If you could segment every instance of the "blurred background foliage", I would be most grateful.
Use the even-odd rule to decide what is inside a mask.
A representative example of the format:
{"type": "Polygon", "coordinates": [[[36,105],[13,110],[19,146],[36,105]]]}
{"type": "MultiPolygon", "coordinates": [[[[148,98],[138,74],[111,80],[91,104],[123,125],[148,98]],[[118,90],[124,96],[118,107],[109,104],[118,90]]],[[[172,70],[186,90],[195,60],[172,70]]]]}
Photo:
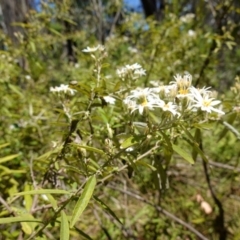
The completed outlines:
{"type": "MultiPolygon", "coordinates": [[[[97,187],[96,194],[100,200],[93,199],[75,228],[70,230],[71,239],[202,239],[183,224],[189,224],[208,239],[240,239],[240,185],[239,167],[240,154],[239,141],[240,83],[238,75],[240,74],[240,2],[236,0],[180,0],[142,1],[142,12],[131,8],[131,1],[111,0],[57,0],[42,1],[36,8],[36,2],[29,0],[14,1],[1,0],[0,62],[0,107],[0,217],[22,216],[39,218],[43,223],[34,222],[4,223],[0,224],[0,239],[30,239],[32,233],[50,219],[54,219],[34,239],[60,239],[60,215],[55,216],[54,206],[66,200],[66,196],[38,195],[25,195],[16,197],[15,193],[37,189],[42,186],[49,168],[54,168],[44,188],[69,189],[76,190],[84,181],[84,176],[74,163],[75,159],[68,159],[73,169],[64,170],[67,164],[52,163],[57,151],[53,146],[56,142],[61,142],[69,127],[68,122],[59,109],[62,105],[49,91],[50,87],[75,81],[87,86],[93,76],[92,72],[93,68],[92,60],[81,52],[83,48],[104,44],[108,53],[102,73],[109,88],[113,89],[112,83],[116,77],[116,69],[127,64],[140,63],[146,70],[148,74],[136,83],[142,87],[152,86],[153,81],[160,81],[165,84],[172,80],[174,74],[188,72],[193,75],[193,84],[200,87],[211,86],[219,93],[218,98],[222,100],[226,114],[223,118],[225,125],[213,124],[206,125],[203,137],[204,150],[209,159],[208,170],[211,181],[209,186],[203,166],[199,158],[193,166],[176,156],[172,159],[167,171],[168,189],[158,188],[150,168],[139,167],[138,172],[129,177],[125,171],[115,175],[107,182],[97,187]],[[219,226],[219,217],[223,212],[227,236],[219,226]],[[201,205],[204,201],[212,209],[210,213],[201,205]],[[102,200],[109,208],[103,207],[102,200]]],[[[98,114],[121,127],[121,112],[115,113],[99,110],[98,114]]],[[[70,105],[80,109],[86,98],[68,99],[70,105]]],[[[67,212],[74,207],[74,202],[70,202],[67,212]]],[[[99,127],[99,134],[105,132],[99,127]]]]}

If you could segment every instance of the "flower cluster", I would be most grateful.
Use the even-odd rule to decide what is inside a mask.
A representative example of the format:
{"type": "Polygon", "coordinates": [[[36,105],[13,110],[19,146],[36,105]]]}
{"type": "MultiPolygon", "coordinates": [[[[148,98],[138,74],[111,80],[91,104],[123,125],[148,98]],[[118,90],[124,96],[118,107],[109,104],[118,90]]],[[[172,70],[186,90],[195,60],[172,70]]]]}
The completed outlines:
{"type": "Polygon", "coordinates": [[[180,21],[184,23],[188,23],[192,21],[195,17],[195,14],[191,13],[189,13],[180,17],[180,21]]]}
{"type": "Polygon", "coordinates": [[[140,114],[143,114],[144,110],[152,110],[158,107],[162,111],[171,113],[174,116],[179,116],[185,111],[189,111],[193,112],[200,111],[208,113],[214,112],[223,116],[224,112],[214,107],[222,102],[211,97],[212,93],[209,87],[207,88],[198,89],[192,86],[192,77],[189,73],[182,76],[178,74],[173,78],[176,80],[167,85],[150,88],[139,88],[132,90],[128,96],[123,101],[127,106],[130,109],[131,113],[138,110],[140,114]]]}
{"type": "Polygon", "coordinates": [[[76,90],[69,88],[69,85],[66,85],[62,84],[58,87],[52,87],[50,88],[50,92],[56,93],[60,93],[62,92],[66,94],[67,93],[71,94],[69,95],[74,95],[76,91],[76,90]]]}
{"type": "Polygon", "coordinates": [[[87,47],[87,48],[82,50],[82,52],[89,53],[95,52],[99,50],[101,52],[105,50],[105,47],[101,45],[99,45],[95,47],[87,47]]]}
{"type": "MultiPolygon", "coordinates": [[[[138,111],[141,115],[145,111],[157,109],[163,113],[167,113],[173,116],[178,117],[182,116],[186,112],[204,112],[208,114],[215,113],[221,115],[225,112],[215,107],[221,103],[212,97],[212,93],[209,89],[211,87],[205,87],[201,89],[198,89],[192,86],[192,76],[189,74],[182,75],[178,74],[174,76],[174,80],[168,85],[159,85],[159,83],[150,81],[155,86],[151,88],[137,88],[133,90],[123,99],[123,103],[127,106],[131,113],[138,111]]],[[[146,75],[146,70],[144,70],[140,64],[136,63],[131,65],[125,65],[124,67],[117,69],[117,75],[123,80],[135,80],[142,76],[146,75]]],[[[76,90],[72,89],[67,85],[62,84],[58,87],[52,88],[51,86],[50,91],[60,93],[60,92],[72,94],[73,96],[76,90]]],[[[101,52],[105,51],[104,46],[100,45],[92,48],[88,47],[82,51],[87,53],[91,53],[99,51],[101,52]]],[[[116,99],[110,96],[103,96],[104,101],[109,104],[115,104],[116,99]]],[[[98,84],[100,79],[100,72],[101,68],[99,65],[98,70],[98,84]]],[[[185,17],[189,19],[195,16],[190,15],[185,17]]]]}
{"type": "Polygon", "coordinates": [[[144,109],[147,109],[152,110],[155,108],[160,108],[164,111],[166,111],[170,112],[174,115],[179,115],[179,114],[176,110],[176,106],[171,102],[165,102],[164,100],[160,99],[159,95],[156,93],[156,89],[152,88],[145,88],[143,89],[139,88],[135,90],[132,90],[130,95],[124,100],[124,103],[128,105],[128,109],[129,107],[133,113],[135,110],[138,110],[140,114],[143,114],[144,109]]]}
{"type": "Polygon", "coordinates": [[[131,79],[135,80],[136,79],[142,76],[146,75],[145,71],[140,64],[136,63],[135,64],[129,65],[124,66],[124,67],[117,70],[117,73],[120,78],[124,80],[125,79],[128,77],[131,79]]]}

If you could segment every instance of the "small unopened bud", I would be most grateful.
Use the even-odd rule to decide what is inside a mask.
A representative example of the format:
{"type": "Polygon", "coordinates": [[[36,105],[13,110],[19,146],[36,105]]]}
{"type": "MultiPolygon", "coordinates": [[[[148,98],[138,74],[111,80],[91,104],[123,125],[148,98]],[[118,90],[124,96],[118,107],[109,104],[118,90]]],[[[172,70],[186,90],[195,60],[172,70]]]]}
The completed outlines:
{"type": "Polygon", "coordinates": [[[113,137],[113,131],[107,122],[108,137],[111,138],[113,137]]]}

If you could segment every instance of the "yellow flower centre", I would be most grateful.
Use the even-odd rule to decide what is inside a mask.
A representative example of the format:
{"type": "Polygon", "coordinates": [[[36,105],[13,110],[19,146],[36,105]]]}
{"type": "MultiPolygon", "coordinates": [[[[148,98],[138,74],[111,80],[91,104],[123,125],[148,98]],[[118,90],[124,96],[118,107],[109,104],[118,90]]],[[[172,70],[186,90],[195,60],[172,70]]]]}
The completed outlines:
{"type": "Polygon", "coordinates": [[[203,104],[205,107],[209,107],[211,105],[211,101],[209,100],[205,100],[204,99],[203,104]]]}
{"type": "Polygon", "coordinates": [[[179,91],[179,94],[183,95],[187,95],[189,93],[188,89],[180,88],[182,89],[179,89],[178,93],[179,91]]]}
{"type": "Polygon", "coordinates": [[[146,106],[148,103],[147,98],[146,100],[146,96],[142,96],[144,97],[140,100],[142,100],[141,104],[142,106],[146,106]]]}

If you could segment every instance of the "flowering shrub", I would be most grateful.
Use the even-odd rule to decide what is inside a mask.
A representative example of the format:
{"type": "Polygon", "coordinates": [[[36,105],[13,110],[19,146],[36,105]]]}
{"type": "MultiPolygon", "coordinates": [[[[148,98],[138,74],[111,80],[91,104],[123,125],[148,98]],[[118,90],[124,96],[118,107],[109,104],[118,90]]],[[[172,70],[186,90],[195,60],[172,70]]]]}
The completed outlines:
{"type": "MultiPolygon", "coordinates": [[[[46,155],[51,158],[50,166],[45,175],[44,181],[62,184],[60,179],[52,181],[49,177],[52,171],[61,171],[60,175],[65,174],[69,177],[68,184],[64,184],[66,193],[71,191],[72,195],[61,204],[57,212],[62,212],[62,224],[67,224],[64,208],[73,203],[73,199],[82,191],[81,196],[72,210],[67,208],[71,212],[70,227],[74,227],[95,192],[97,192],[98,184],[107,183],[112,178],[127,169],[130,177],[133,169],[138,174],[139,166],[149,168],[159,180],[155,186],[163,190],[168,188],[167,169],[174,152],[190,163],[194,163],[198,154],[207,162],[207,158],[200,146],[200,130],[204,129],[207,122],[219,121],[225,113],[221,108],[220,101],[215,99],[210,87],[197,88],[192,85],[192,76],[188,73],[183,75],[177,74],[168,86],[156,81],[151,81],[152,87],[143,88],[138,86],[138,79],[147,72],[137,63],[115,70],[120,79],[113,82],[107,83],[101,71],[104,64],[104,60],[107,56],[106,49],[100,45],[92,48],[88,47],[82,51],[89,54],[94,61],[95,66],[93,70],[94,78],[90,83],[72,82],[68,85],[63,84],[58,87],[51,87],[50,92],[57,93],[62,105],[62,110],[57,110],[60,112],[59,121],[62,116],[66,117],[69,126],[68,132],[64,133],[63,141],[54,142],[54,149],[46,155]],[[188,143],[188,149],[182,149],[179,140],[183,140],[188,143]],[[71,187],[74,182],[78,182],[80,186],[71,187]],[[163,156],[164,160],[158,159],[159,154],[163,156]],[[194,129],[198,134],[193,135],[194,129]],[[192,156],[189,151],[194,152],[192,156]]],[[[39,159],[46,159],[45,155],[39,159]]],[[[114,218],[118,220],[116,216],[111,213],[114,218]]],[[[54,193],[53,189],[49,193],[54,193]]]]}
{"type": "MultiPolygon", "coordinates": [[[[114,239],[155,239],[161,235],[163,239],[192,238],[215,239],[218,234],[225,235],[225,224],[229,234],[237,237],[239,223],[238,206],[233,198],[238,194],[239,184],[238,168],[239,148],[237,142],[240,138],[239,129],[239,82],[238,78],[232,89],[226,87],[235,75],[236,64],[226,60],[225,68],[217,68],[220,55],[229,56],[238,63],[228,50],[235,44],[228,28],[222,30],[223,36],[216,34],[199,21],[194,14],[166,14],[160,25],[151,20],[145,20],[134,14],[126,17],[126,23],[115,30],[106,39],[105,46],[87,47],[79,53],[78,48],[96,42],[91,35],[95,30],[82,31],[81,34],[67,34],[51,19],[58,5],[44,16],[41,12],[31,16],[31,24],[26,26],[27,38],[22,37],[16,49],[9,44],[0,57],[1,83],[1,119],[0,198],[2,204],[0,221],[1,233],[5,239],[79,239],[79,235],[88,239],[105,239],[107,235],[114,239]],[[76,41],[76,51],[78,59],[73,56],[66,60],[64,43],[70,39],[76,41]],[[24,70],[18,64],[24,57],[27,63],[24,70]],[[219,196],[223,196],[225,206],[221,205],[219,196]],[[210,179],[208,166],[217,167],[211,171],[210,179]],[[216,39],[218,48],[210,47],[216,39]],[[219,89],[219,95],[213,88],[219,89]],[[193,74],[186,73],[186,69],[193,74]],[[229,49],[224,47],[225,42],[229,49]]],[[[64,9],[68,5],[64,5],[57,14],[62,22],[73,20],[64,9]]],[[[91,24],[91,29],[96,29],[91,16],[88,20],[91,24]]]]}

